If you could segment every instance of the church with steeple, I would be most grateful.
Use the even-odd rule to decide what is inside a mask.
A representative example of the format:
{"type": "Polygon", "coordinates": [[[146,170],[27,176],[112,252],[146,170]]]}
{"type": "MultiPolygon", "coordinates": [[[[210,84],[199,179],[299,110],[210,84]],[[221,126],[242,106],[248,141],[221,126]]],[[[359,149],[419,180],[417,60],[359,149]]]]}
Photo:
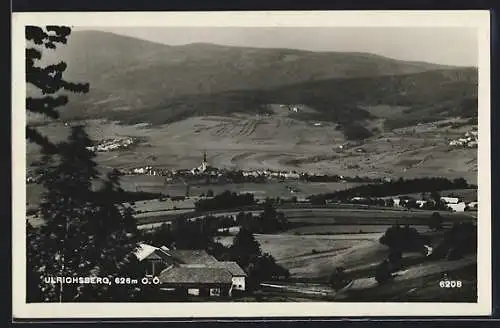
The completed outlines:
{"type": "Polygon", "coordinates": [[[207,154],[204,150],[203,159],[200,166],[197,167],[192,169],[191,171],[193,174],[200,173],[204,173],[208,171],[211,167],[208,165],[207,158],[207,154]]]}
{"type": "Polygon", "coordinates": [[[208,166],[207,159],[207,155],[206,150],[204,151],[203,160],[199,169],[200,169],[201,172],[205,172],[207,170],[208,166]]]}

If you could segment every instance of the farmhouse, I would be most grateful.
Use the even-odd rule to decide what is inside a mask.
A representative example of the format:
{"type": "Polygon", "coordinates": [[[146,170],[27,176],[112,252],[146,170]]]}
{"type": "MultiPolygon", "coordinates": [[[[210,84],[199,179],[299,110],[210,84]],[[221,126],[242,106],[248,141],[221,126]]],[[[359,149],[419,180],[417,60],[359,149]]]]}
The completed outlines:
{"type": "Polygon", "coordinates": [[[426,200],[417,200],[416,202],[418,207],[420,208],[424,206],[427,202],[426,200]]]}
{"type": "Polygon", "coordinates": [[[478,207],[478,202],[476,201],[474,201],[467,204],[467,206],[471,209],[477,209],[478,207]]]}
{"type": "Polygon", "coordinates": [[[139,261],[143,264],[147,277],[159,277],[160,289],[165,290],[174,291],[176,294],[202,296],[231,296],[234,290],[245,291],[246,285],[246,274],[242,268],[235,262],[226,261],[220,262],[203,250],[184,250],[170,249],[164,246],[160,248],[145,244],[140,244],[135,254],[139,261]]]}
{"type": "Polygon", "coordinates": [[[452,209],[455,212],[461,212],[465,211],[466,204],[464,203],[466,202],[460,202],[455,204],[456,203],[447,204],[448,208],[452,209]]]}
{"type": "Polygon", "coordinates": [[[223,262],[218,262],[211,264],[212,267],[224,269],[230,272],[232,277],[232,286],[233,290],[245,291],[245,284],[247,275],[244,271],[236,262],[225,261],[223,262]]]}
{"type": "Polygon", "coordinates": [[[169,290],[173,290],[178,294],[200,296],[231,296],[232,278],[230,271],[220,268],[196,267],[175,267],[170,269],[162,271],[159,276],[161,288],[169,290]]]}

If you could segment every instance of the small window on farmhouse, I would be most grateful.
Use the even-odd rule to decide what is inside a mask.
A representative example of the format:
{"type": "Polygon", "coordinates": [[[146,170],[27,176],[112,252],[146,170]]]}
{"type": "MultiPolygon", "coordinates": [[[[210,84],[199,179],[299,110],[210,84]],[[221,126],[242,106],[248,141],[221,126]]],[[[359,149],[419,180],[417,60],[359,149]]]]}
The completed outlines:
{"type": "Polygon", "coordinates": [[[211,288],[210,291],[210,296],[220,296],[220,288],[211,288]]]}

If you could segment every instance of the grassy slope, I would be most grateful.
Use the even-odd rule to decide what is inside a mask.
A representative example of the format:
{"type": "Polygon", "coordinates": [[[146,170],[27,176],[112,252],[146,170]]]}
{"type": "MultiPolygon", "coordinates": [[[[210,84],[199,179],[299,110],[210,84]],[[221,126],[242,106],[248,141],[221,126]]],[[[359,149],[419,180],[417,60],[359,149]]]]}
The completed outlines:
{"type": "Polygon", "coordinates": [[[458,69],[456,70],[440,70],[414,74],[392,76],[333,79],[303,83],[264,90],[229,91],[216,94],[182,96],[164,100],[159,104],[140,111],[123,111],[107,113],[108,117],[128,123],[150,122],[156,124],[167,123],[194,115],[227,115],[235,112],[264,113],[273,113],[267,108],[267,104],[304,104],[316,109],[317,113],[298,113],[293,116],[298,119],[330,121],[344,123],[361,122],[378,118],[362,107],[379,105],[406,106],[405,110],[397,111],[386,120],[386,127],[396,128],[434,121],[445,118],[457,116],[477,116],[477,71],[473,69],[458,69]]]}
{"type": "Polygon", "coordinates": [[[225,115],[236,112],[255,112],[265,110],[262,106],[271,103],[303,103],[319,110],[321,114],[309,114],[304,118],[323,119],[337,121],[361,121],[373,116],[358,105],[408,105],[412,107],[387,124],[392,127],[407,125],[417,120],[433,120],[437,117],[448,116],[465,111],[476,111],[475,103],[477,78],[477,70],[448,67],[426,63],[405,62],[370,54],[356,53],[311,52],[287,49],[267,49],[231,47],[208,44],[195,44],[183,46],[169,46],[103,32],[83,31],[72,34],[67,46],[61,48],[55,53],[46,52],[46,61],[53,62],[62,59],[68,62],[67,79],[89,82],[91,86],[91,93],[81,96],[72,96],[72,100],[63,113],[62,118],[102,116],[130,123],[147,122],[158,124],[180,120],[193,115],[214,114],[225,115]]]}

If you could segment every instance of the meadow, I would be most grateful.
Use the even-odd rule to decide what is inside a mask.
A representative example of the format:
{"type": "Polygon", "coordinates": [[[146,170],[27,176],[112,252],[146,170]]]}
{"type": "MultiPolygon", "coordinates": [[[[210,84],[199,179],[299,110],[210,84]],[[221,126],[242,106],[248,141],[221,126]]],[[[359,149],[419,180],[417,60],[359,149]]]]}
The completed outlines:
{"type": "MultiPolygon", "coordinates": [[[[294,170],[301,172],[324,173],[352,176],[403,178],[437,176],[449,178],[465,177],[469,183],[477,183],[477,149],[462,148],[452,149],[448,146],[448,140],[462,136],[471,126],[454,129],[430,123],[387,131],[380,126],[380,133],[363,141],[349,142],[333,122],[323,122],[319,127],[307,121],[292,119],[286,110],[273,108],[274,115],[262,115],[234,114],[226,117],[210,116],[199,116],[164,125],[150,126],[146,124],[124,125],[104,120],[83,120],[91,137],[97,140],[125,136],[138,137],[145,139],[133,149],[116,152],[98,153],[97,160],[103,170],[114,168],[129,168],[149,165],[171,169],[191,168],[199,165],[202,159],[203,151],[207,151],[209,164],[220,168],[294,170]]],[[[49,135],[55,140],[64,140],[70,128],[61,123],[52,123],[38,127],[42,133],[49,135]]],[[[28,167],[37,157],[38,148],[28,143],[27,150],[28,167]]],[[[383,124],[383,117],[372,124],[383,124]]]]}

